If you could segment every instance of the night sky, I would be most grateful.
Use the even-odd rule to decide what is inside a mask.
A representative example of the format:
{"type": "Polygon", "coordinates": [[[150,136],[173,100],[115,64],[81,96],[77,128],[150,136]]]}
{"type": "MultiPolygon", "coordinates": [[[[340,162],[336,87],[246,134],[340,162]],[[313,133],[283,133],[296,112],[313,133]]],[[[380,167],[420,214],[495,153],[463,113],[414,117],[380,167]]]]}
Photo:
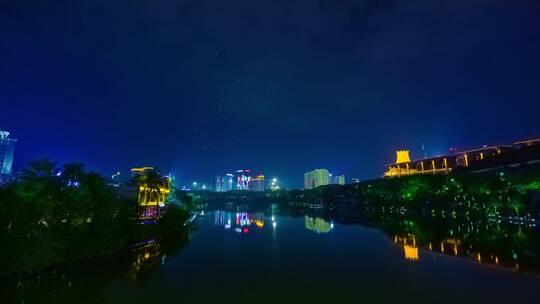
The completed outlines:
{"type": "Polygon", "coordinates": [[[211,181],[212,176],[245,167],[282,180],[290,187],[302,187],[303,173],[316,168],[326,168],[335,173],[364,179],[381,176],[385,164],[393,161],[396,148],[409,148],[417,158],[423,143],[429,155],[445,153],[449,147],[471,148],[489,144],[501,144],[540,136],[540,0],[375,1],[285,0],[281,1],[131,0],[52,1],[2,0],[0,4],[0,130],[9,130],[17,140],[14,170],[21,169],[29,160],[46,157],[62,163],[76,161],[105,174],[139,165],[154,165],[184,181],[211,181]]]}

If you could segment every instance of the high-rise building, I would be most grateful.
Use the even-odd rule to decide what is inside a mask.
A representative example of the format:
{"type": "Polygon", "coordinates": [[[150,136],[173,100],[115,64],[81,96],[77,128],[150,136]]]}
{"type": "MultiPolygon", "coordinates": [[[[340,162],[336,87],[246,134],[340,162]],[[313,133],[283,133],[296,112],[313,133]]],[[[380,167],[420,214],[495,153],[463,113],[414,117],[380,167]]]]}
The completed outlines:
{"type": "Polygon", "coordinates": [[[14,154],[14,148],[16,139],[8,138],[10,133],[6,131],[0,131],[0,175],[10,175],[12,172],[12,166],[14,154]]]}
{"type": "Polygon", "coordinates": [[[215,183],[215,191],[218,192],[226,192],[224,191],[223,190],[223,182],[224,184],[223,176],[216,176],[215,183]]]}
{"type": "Polygon", "coordinates": [[[345,175],[336,175],[338,176],[334,176],[333,179],[332,183],[334,184],[345,185],[346,181],[345,183],[345,175]]]}
{"type": "Polygon", "coordinates": [[[264,192],[265,190],[265,178],[263,174],[259,174],[254,178],[251,179],[251,188],[249,188],[253,191],[260,192],[264,192]]]}
{"type": "Polygon", "coordinates": [[[227,192],[225,191],[230,191],[234,189],[234,175],[229,173],[224,176],[224,182],[222,185],[222,191],[227,192]]]}
{"type": "Polygon", "coordinates": [[[248,169],[243,169],[245,170],[237,170],[235,175],[236,179],[236,190],[250,190],[251,177],[249,175],[252,171],[248,169]]]}
{"type": "Polygon", "coordinates": [[[218,192],[225,192],[230,191],[234,189],[233,184],[234,186],[234,175],[229,173],[222,176],[216,176],[216,180],[215,191],[218,192]]]}
{"type": "Polygon", "coordinates": [[[329,171],[326,169],[318,169],[311,171],[304,174],[304,188],[307,189],[311,189],[320,186],[329,184],[329,171]]]}

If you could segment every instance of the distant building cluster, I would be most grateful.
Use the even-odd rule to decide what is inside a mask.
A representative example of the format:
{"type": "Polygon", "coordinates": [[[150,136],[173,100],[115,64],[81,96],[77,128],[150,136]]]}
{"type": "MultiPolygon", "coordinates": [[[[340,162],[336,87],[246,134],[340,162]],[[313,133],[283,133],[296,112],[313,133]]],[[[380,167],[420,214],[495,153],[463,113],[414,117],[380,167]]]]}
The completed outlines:
{"type": "Polygon", "coordinates": [[[216,176],[215,181],[215,186],[214,190],[217,192],[225,192],[235,190],[249,191],[262,192],[268,189],[273,190],[279,189],[276,179],[272,179],[268,185],[264,175],[265,174],[260,173],[256,174],[252,174],[252,171],[249,169],[241,169],[233,172],[235,173],[229,173],[222,175],[216,176]]]}
{"type": "Polygon", "coordinates": [[[517,142],[511,145],[485,146],[481,148],[458,152],[453,148],[449,154],[435,157],[428,157],[421,159],[411,160],[409,150],[400,150],[396,152],[396,159],[395,163],[387,165],[387,170],[384,174],[384,177],[396,177],[420,174],[447,174],[455,170],[474,171],[479,171],[488,170],[499,167],[517,165],[524,163],[540,162],[540,139],[534,139],[525,141],[517,142]]]}
{"type": "Polygon", "coordinates": [[[14,155],[14,150],[15,144],[17,140],[15,139],[9,138],[10,133],[6,131],[0,131],[0,175],[12,175],[12,167],[14,155]]]}
{"type": "Polygon", "coordinates": [[[315,170],[308,172],[304,174],[304,189],[312,189],[317,187],[332,184],[346,185],[345,175],[338,175],[334,176],[326,169],[315,169],[315,170]]]}

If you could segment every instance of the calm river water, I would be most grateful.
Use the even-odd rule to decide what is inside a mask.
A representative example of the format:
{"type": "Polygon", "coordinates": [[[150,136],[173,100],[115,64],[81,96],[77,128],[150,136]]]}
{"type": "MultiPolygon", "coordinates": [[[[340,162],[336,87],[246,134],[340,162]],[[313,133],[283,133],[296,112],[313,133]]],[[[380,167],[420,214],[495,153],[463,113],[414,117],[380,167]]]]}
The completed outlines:
{"type": "Polygon", "coordinates": [[[379,217],[376,224],[326,218],[316,212],[296,212],[292,214],[273,208],[257,212],[237,206],[228,210],[207,210],[196,222],[190,241],[167,251],[158,244],[150,243],[143,245],[129,256],[83,265],[64,267],[36,274],[2,280],[2,297],[13,303],[224,303],[246,302],[267,303],[527,303],[539,301],[540,277],[536,270],[538,231],[523,227],[504,228],[495,223],[465,221],[441,224],[437,230],[428,224],[403,218],[397,215],[379,217]]]}

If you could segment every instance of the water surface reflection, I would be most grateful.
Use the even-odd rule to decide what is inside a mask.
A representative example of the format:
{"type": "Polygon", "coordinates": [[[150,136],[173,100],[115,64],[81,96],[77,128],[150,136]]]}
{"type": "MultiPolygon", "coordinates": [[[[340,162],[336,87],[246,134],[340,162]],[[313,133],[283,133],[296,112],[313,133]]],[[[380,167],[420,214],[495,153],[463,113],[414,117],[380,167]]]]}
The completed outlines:
{"type": "Polygon", "coordinates": [[[136,244],[128,254],[81,264],[65,266],[29,275],[14,276],[2,279],[2,297],[13,303],[109,303],[126,302],[137,303],[160,302],[215,303],[223,300],[222,295],[228,291],[234,290],[236,294],[266,302],[308,301],[313,303],[362,301],[379,303],[400,301],[422,303],[443,303],[481,301],[501,302],[525,300],[535,295],[540,282],[538,277],[540,250],[539,232],[533,228],[517,225],[506,225],[486,219],[452,218],[435,218],[430,215],[411,215],[370,210],[354,213],[305,206],[229,204],[208,206],[191,240],[172,244],[151,240],[136,244]],[[492,286],[505,286],[496,290],[492,286]]]}

